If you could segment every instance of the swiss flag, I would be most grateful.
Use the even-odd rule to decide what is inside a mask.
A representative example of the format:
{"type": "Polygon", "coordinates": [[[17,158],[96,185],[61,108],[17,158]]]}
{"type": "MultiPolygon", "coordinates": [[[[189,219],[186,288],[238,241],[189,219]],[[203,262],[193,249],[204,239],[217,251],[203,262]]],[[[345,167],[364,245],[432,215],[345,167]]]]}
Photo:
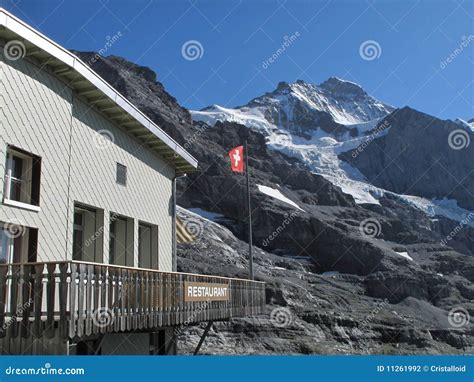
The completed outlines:
{"type": "Polygon", "coordinates": [[[231,161],[231,170],[234,172],[243,173],[244,171],[244,147],[241,145],[230,150],[228,154],[231,161]]]}

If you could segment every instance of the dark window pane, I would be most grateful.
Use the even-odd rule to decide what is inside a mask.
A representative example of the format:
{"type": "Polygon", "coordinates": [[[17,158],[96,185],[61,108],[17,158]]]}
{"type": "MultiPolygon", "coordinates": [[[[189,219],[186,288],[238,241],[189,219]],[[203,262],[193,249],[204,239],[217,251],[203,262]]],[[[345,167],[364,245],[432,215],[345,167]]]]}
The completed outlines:
{"type": "Polygon", "coordinates": [[[116,245],[115,241],[116,223],[115,217],[111,222],[110,225],[110,231],[109,250],[109,254],[110,260],[109,258],[109,263],[114,264],[115,262],[115,249],[116,245]]]}
{"type": "Polygon", "coordinates": [[[22,186],[23,182],[20,180],[11,178],[10,188],[10,196],[9,196],[11,200],[20,201],[21,201],[21,197],[22,193],[25,190],[22,190],[22,186]]]}
{"type": "Polygon", "coordinates": [[[83,232],[75,229],[73,233],[73,260],[81,260],[82,258],[83,244],[83,232]]]}
{"type": "Polygon", "coordinates": [[[81,226],[82,226],[83,222],[83,213],[81,212],[75,212],[74,215],[74,225],[81,226]]]}
{"type": "Polygon", "coordinates": [[[73,260],[83,260],[84,242],[83,232],[84,214],[83,210],[77,210],[74,212],[73,233],[73,260]]]}
{"type": "Polygon", "coordinates": [[[12,161],[13,161],[12,166],[12,176],[15,178],[21,179],[22,177],[23,159],[16,156],[13,156],[12,161]]]}
{"type": "Polygon", "coordinates": [[[39,206],[40,200],[40,190],[41,168],[41,158],[37,157],[33,157],[32,171],[31,178],[31,204],[38,206],[39,206]]]}
{"type": "Polygon", "coordinates": [[[126,185],[127,177],[127,167],[121,164],[117,163],[116,176],[116,182],[121,185],[126,185]]]}

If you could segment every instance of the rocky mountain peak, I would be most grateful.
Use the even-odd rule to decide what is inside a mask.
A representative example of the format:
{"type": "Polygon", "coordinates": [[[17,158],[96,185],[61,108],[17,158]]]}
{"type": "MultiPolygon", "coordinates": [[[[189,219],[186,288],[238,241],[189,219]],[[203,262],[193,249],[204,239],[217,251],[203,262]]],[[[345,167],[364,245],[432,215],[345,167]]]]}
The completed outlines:
{"type": "Polygon", "coordinates": [[[337,94],[349,94],[360,95],[362,96],[367,94],[360,85],[353,82],[341,79],[337,77],[331,77],[319,85],[321,88],[329,92],[337,94]]]}
{"type": "Polygon", "coordinates": [[[145,80],[153,83],[157,83],[157,76],[155,72],[151,69],[149,67],[135,64],[131,64],[126,60],[121,57],[112,55],[107,57],[107,59],[118,64],[118,65],[125,66],[128,68],[127,70],[131,71],[145,80]]]}
{"type": "Polygon", "coordinates": [[[133,63],[121,57],[112,55],[105,57],[95,52],[83,52],[71,50],[73,53],[100,75],[106,81],[124,96],[136,105],[151,118],[172,137],[177,140],[182,139],[182,133],[175,128],[176,124],[181,125],[186,125],[191,123],[191,117],[187,109],[180,106],[175,98],[166,91],[164,87],[157,79],[156,73],[150,68],[133,63]]]}
{"type": "Polygon", "coordinates": [[[289,84],[287,82],[283,81],[282,81],[278,83],[276,91],[285,90],[289,88],[289,84]]]}

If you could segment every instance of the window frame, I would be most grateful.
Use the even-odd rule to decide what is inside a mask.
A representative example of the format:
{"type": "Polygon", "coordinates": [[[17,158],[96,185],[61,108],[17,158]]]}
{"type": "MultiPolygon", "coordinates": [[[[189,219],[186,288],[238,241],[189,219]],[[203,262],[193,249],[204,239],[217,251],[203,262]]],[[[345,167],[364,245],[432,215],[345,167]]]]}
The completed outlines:
{"type": "Polygon", "coordinates": [[[14,207],[21,208],[37,212],[41,211],[40,204],[41,174],[41,166],[42,158],[34,154],[18,148],[12,145],[7,145],[6,156],[6,162],[4,178],[3,204],[14,207]],[[12,188],[13,181],[20,183],[20,193],[26,192],[22,189],[26,187],[28,188],[27,195],[28,202],[12,198],[12,188]],[[22,173],[20,177],[12,175],[14,168],[14,158],[16,157],[22,160],[22,173]],[[38,190],[34,193],[34,178],[37,178],[38,186],[37,184],[38,190]],[[33,198],[38,200],[37,204],[33,203],[33,198]],[[34,171],[38,171],[38,174],[34,174],[34,171]],[[36,170],[34,166],[38,166],[36,170]]]}
{"type": "Polygon", "coordinates": [[[111,211],[110,210],[109,219],[109,253],[108,264],[130,267],[135,267],[135,239],[135,227],[136,221],[134,218],[111,211]],[[120,264],[117,257],[117,245],[120,238],[117,234],[116,230],[117,228],[117,221],[122,221],[124,224],[124,244],[122,247],[125,253],[124,264],[120,264]],[[114,233],[112,228],[114,224],[114,233]]]}
{"type": "Polygon", "coordinates": [[[86,204],[79,201],[74,201],[74,204],[72,218],[72,251],[71,255],[73,260],[80,261],[88,261],[100,264],[103,263],[103,233],[104,231],[103,210],[98,207],[86,204]],[[81,235],[80,251],[76,253],[76,244],[75,239],[77,231],[80,231],[81,235]],[[75,224],[75,217],[76,213],[81,214],[81,224],[75,224]],[[89,253],[86,250],[87,248],[91,248],[89,253]],[[92,220],[88,219],[92,216],[92,220]],[[89,255],[89,259],[87,259],[87,255],[89,255]]]}
{"type": "Polygon", "coordinates": [[[11,264],[37,262],[38,235],[38,229],[33,227],[21,226],[22,233],[17,236],[12,236],[7,234],[8,228],[7,229],[9,223],[0,222],[0,264],[11,264]]]}
{"type": "Polygon", "coordinates": [[[137,263],[139,268],[159,269],[159,229],[158,225],[141,220],[138,220],[138,244],[137,263]],[[150,251],[149,255],[150,259],[150,266],[144,266],[144,260],[143,255],[140,251],[140,241],[142,236],[140,233],[140,228],[142,227],[149,229],[150,240],[149,245],[150,251]]]}

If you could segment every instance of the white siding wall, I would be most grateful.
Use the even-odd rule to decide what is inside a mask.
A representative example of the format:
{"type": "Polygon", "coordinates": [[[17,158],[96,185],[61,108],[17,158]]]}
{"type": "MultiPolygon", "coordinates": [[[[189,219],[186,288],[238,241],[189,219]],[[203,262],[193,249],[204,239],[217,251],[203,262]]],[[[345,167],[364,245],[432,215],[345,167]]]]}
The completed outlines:
{"type": "Polygon", "coordinates": [[[9,61],[4,58],[2,48],[1,53],[0,69],[1,77],[0,86],[2,121],[0,136],[0,178],[2,183],[0,189],[0,203],[3,199],[5,165],[6,167],[6,150],[8,143],[40,156],[42,160],[40,200],[41,212],[38,213],[11,207],[0,204],[0,221],[18,223],[39,229],[38,234],[38,260],[42,261],[66,259],[66,240],[68,201],[68,168],[69,146],[69,129],[71,118],[71,90],[57,81],[52,81],[49,75],[35,66],[28,64],[26,60],[9,61]]]}
{"type": "Polygon", "coordinates": [[[109,231],[109,213],[116,213],[134,219],[134,265],[138,262],[138,220],[159,225],[159,269],[172,270],[172,179],[175,170],[167,163],[76,97],[68,87],[50,74],[23,59],[15,62],[6,60],[2,54],[0,62],[2,77],[0,87],[2,111],[2,124],[0,140],[0,176],[2,183],[0,194],[3,199],[3,184],[5,168],[5,152],[7,144],[12,144],[42,157],[40,212],[36,213],[0,205],[0,221],[18,220],[26,225],[39,229],[38,247],[38,261],[72,259],[73,206],[75,201],[104,210],[103,244],[104,262],[108,263],[109,231]],[[117,161],[127,167],[127,186],[115,183],[117,161]],[[101,131],[112,137],[113,142],[106,141],[100,136],[101,131]]]}

